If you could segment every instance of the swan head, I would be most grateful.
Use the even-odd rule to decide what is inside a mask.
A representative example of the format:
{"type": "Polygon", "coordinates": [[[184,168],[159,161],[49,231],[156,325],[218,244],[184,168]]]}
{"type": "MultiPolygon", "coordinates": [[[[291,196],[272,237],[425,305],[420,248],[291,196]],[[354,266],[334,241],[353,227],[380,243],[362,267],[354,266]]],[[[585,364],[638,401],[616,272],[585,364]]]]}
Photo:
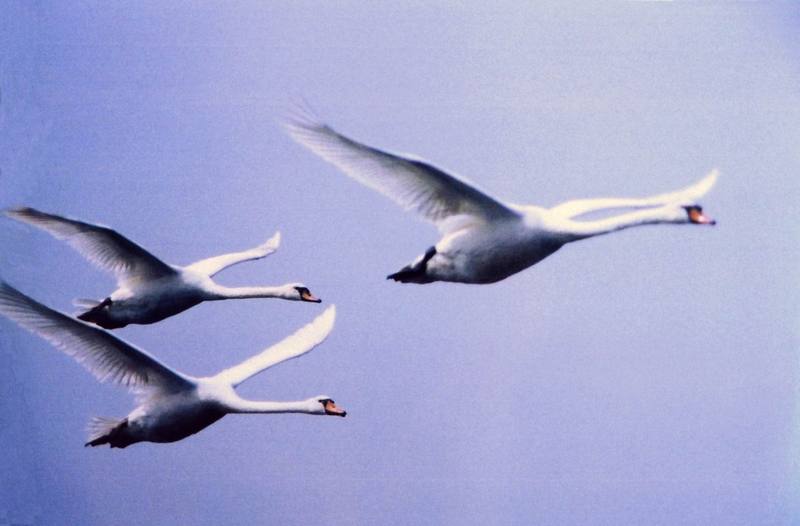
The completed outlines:
{"type": "Polygon", "coordinates": [[[324,395],[320,395],[309,400],[313,414],[345,417],[347,413],[344,409],[338,407],[330,397],[324,395]]]}
{"type": "Polygon", "coordinates": [[[321,303],[322,300],[313,295],[305,285],[301,283],[292,283],[284,286],[285,292],[284,298],[292,300],[319,303],[321,303]]]}
{"type": "Polygon", "coordinates": [[[683,207],[686,212],[688,218],[688,222],[695,224],[715,225],[716,221],[703,213],[702,207],[698,205],[692,205],[683,207]]]}

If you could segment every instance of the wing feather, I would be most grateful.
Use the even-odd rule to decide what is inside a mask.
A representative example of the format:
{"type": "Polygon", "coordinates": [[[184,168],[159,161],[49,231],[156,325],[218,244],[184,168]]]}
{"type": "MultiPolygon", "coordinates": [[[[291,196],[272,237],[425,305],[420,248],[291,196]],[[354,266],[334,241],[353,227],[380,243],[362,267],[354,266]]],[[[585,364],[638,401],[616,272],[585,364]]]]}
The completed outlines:
{"type": "Polygon", "coordinates": [[[101,382],[112,382],[126,387],[135,392],[158,391],[173,391],[193,385],[190,379],[166,366],[147,353],[123,341],[109,332],[65,315],[39,303],[0,280],[0,314],[15,322],[22,327],[46,340],[61,351],[70,356],[83,366],[101,382]]]}
{"type": "Polygon", "coordinates": [[[137,282],[152,280],[176,274],[174,269],[151,254],[143,248],[110,228],[83,222],[43,212],[27,207],[6,210],[6,215],[16,220],[30,224],[47,232],[55,238],[66,242],[97,267],[115,274],[119,285],[135,286],[137,282]]]}
{"type": "Polygon", "coordinates": [[[298,109],[285,126],[292,138],[357,181],[385,195],[407,210],[414,210],[443,230],[447,229],[447,218],[458,215],[468,215],[487,220],[519,216],[513,210],[467,182],[438,168],[427,162],[409,155],[396,154],[373,148],[342,135],[329,126],[320,122],[307,110],[298,109]]]}
{"type": "Polygon", "coordinates": [[[270,255],[276,251],[280,245],[281,236],[280,232],[276,232],[271,238],[257,247],[240,252],[225,254],[204,259],[193,263],[185,267],[188,270],[192,270],[209,276],[213,276],[217,273],[231,266],[241,262],[260,259],[270,255]]]}
{"type": "Polygon", "coordinates": [[[277,364],[300,356],[309,352],[324,341],[330,333],[334,326],[336,310],[333,304],[314,320],[277,344],[235,366],[222,371],[215,378],[236,386],[251,377],[277,364]]]}

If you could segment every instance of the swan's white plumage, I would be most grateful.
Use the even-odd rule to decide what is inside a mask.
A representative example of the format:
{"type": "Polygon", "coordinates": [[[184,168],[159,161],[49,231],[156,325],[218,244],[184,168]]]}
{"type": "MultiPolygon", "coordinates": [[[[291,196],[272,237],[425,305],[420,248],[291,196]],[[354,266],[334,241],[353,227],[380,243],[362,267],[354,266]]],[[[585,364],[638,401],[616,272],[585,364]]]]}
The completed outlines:
{"type": "Polygon", "coordinates": [[[192,385],[190,379],[164,365],[144,351],[136,348],[104,330],[72,318],[49,308],[31,299],[4,282],[0,280],[0,312],[26,329],[42,337],[58,349],[73,358],[102,382],[110,381],[127,387],[136,392],[155,390],[169,392],[192,385]]]}
{"type": "Polygon", "coordinates": [[[310,112],[298,109],[295,115],[286,124],[288,131],[293,138],[359,182],[385,195],[406,209],[415,211],[436,225],[444,234],[452,223],[444,221],[452,216],[468,215],[488,221],[497,219],[518,217],[517,213],[469,183],[456,176],[449,174],[427,162],[409,155],[394,154],[365,145],[340,134],[328,126],[316,120],[310,112]]]}
{"type": "Polygon", "coordinates": [[[505,204],[464,181],[412,156],[394,154],[371,147],[340,134],[329,126],[317,120],[309,110],[299,107],[285,126],[295,140],[357,181],[389,197],[406,209],[415,210],[438,227],[443,237],[422,255],[388,278],[403,282],[424,283],[439,281],[470,283],[494,283],[535,264],[556,251],[566,243],[635,226],[654,224],[697,222],[703,224],[714,224],[713,220],[701,215],[695,201],[712,187],[718,176],[716,169],[700,181],[682,190],[640,199],[609,198],[572,200],[549,209],[536,206],[505,204]],[[597,221],[578,220],[577,216],[593,211],[609,211],[616,208],[651,208],[647,211],[627,213],[597,221]],[[692,213],[701,218],[696,221],[690,217],[690,208],[696,209],[692,213]]]}
{"type": "Polygon", "coordinates": [[[268,348],[264,351],[235,366],[221,372],[214,378],[235,386],[255,375],[279,363],[298,357],[311,351],[328,337],[334,326],[336,310],[332,305],[313,321],[280,342],[268,348]]]}
{"type": "Polygon", "coordinates": [[[169,265],[163,262],[135,243],[109,228],[42,212],[28,207],[24,207],[5,211],[9,217],[43,229],[57,239],[65,241],[92,263],[102,269],[113,273],[116,277],[119,286],[134,288],[139,282],[156,280],[163,277],[176,275],[176,271],[169,265]]]}
{"type": "Polygon", "coordinates": [[[133,346],[106,331],[74,319],[47,307],[26,296],[0,280],[0,313],[31,332],[40,336],[77,361],[101,381],[111,381],[124,386],[136,394],[139,405],[122,420],[95,416],[88,425],[89,439],[87,445],[95,446],[108,443],[113,447],[123,447],[139,441],[174,442],[199,431],[230,413],[292,413],[346,415],[325,395],[300,401],[284,402],[252,401],[243,399],[234,392],[235,385],[268,367],[306,353],[322,342],[332,330],[336,309],[332,305],[314,321],[274,346],[237,366],[211,377],[197,378],[185,375],[166,366],[144,351],[133,346]]]}
{"type": "Polygon", "coordinates": [[[97,266],[116,275],[118,288],[103,301],[89,300],[78,300],[78,306],[88,309],[77,317],[111,330],[133,323],[144,324],[153,323],[186,310],[204,301],[247,298],[277,298],[300,301],[313,301],[296,289],[303,283],[290,283],[279,286],[241,287],[224,287],[211,280],[211,276],[235,264],[264,258],[277,250],[281,239],[279,231],[264,243],[254,248],[204,259],[184,267],[165,263],[119,233],[109,228],[42,212],[31,208],[19,208],[5,211],[9,217],[33,225],[66,242],[97,266]]]}
{"type": "Polygon", "coordinates": [[[694,203],[711,189],[719,177],[719,171],[714,169],[699,181],[687,187],[677,191],[660,194],[644,198],[599,198],[571,200],[552,207],[550,211],[558,215],[571,218],[597,210],[621,208],[651,207],[671,203],[689,205],[694,203]]]}
{"type": "Polygon", "coordinates": [[[201,260],[191,264],[186,267],[189,270],[212,277],[217,273],[234,264],[244,261],[249,261],[261,259],[275,252],[279,247],[281,239],[281,233],[277,231],[274,235],[261,245],[252,249],[240,252],[216,256],[201,260]]]}

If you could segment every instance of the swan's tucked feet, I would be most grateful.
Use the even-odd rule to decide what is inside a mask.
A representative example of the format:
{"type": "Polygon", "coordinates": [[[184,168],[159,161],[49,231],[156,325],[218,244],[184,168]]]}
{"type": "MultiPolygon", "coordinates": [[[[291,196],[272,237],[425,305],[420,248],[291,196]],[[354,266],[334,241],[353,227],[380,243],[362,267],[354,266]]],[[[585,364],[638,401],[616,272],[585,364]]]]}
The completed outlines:
{"type": "Polygon", "coordinates": [[[109,296],[104,300],[88,310],[77,316],[77,318],[83,321],[94,323],[106,328],[110,328],[103,324],[107,318],[104,314],[102,310],[113,304],[109,296]]]}
{"type": "Polygon", "coordinates": [[[112,447],[118,447],[123,448],[130,444],[114,441],[128,425],[128,419],[126,418],[121,420],[97,417],[95,417],[90,424],[90,428],[91,436],[89,441],[84,444],[85,447],[93,447],[108,444],[112,447]]]}
{"type": "Polygon", "coordinates": [[[708,216],[703,214],[702,206],[696,205],[692,205],[684,207],[688,215],[690,222],[696,224],[706,224],[712,226],[716,224],[716,220],[713,219],[708,216]]]}
{"type": "Polygon", "coordinates": [[[392,279],[397,282],[407,283],[410,282],[420,282],[425,276],[428,261],[433,258],[436,253],[436,248],[432,245],[418,261],[404,267],[398,272],[388,275],[386,279],[392,279]]]}

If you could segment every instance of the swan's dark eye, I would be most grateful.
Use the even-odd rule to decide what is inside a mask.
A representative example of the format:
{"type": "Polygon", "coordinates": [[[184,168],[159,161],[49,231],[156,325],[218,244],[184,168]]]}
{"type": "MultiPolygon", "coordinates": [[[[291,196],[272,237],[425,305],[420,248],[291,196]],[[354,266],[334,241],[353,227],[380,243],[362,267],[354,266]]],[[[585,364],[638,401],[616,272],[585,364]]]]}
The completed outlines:
{"type": "Polygon", "coordinates": [[[304,287],[295,287],[295,290],[302,295],[305,294],[310,294],[310,292],[308,288],[304,287]]]}

